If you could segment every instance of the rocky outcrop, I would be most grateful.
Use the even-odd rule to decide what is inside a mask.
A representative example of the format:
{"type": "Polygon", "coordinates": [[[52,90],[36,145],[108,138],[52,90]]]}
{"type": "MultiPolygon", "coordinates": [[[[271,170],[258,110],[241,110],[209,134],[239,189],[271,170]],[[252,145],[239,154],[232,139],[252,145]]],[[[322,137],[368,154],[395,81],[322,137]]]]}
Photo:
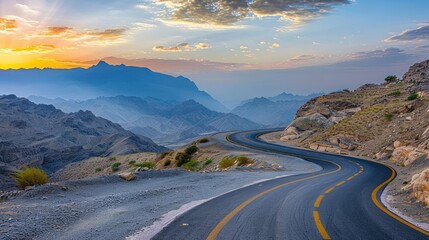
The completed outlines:
{"type": "Polygon", "coordinates": [[[429,168],[427,168],[420,173],[413,176],[410,185],[405,188],[410,189],[411,189],[412,193],[412,196],[416,198],[419,201],[425,204],[425,205],[429,205],[429,168]]]}
{"type": "Polygon", "coordinates": [[[409,69],[404,75],[403,77],[403,81],[413,83],[428,83],[429,81],[429,60],[427,60],[422,62],[414,64],[409,69]]]}
{"type": "Polygon", "coordinates": [[[417,160],[418,159],[423,158],[427,156],[427,154],[418,150],[415,147],[409,146],[396,147],[392,154],[391,159],[395,164],[403,166],[407,166],[411,164],[417,160]]]}
{"type": "Polygon", "coordinates": [[[332,121],[331,121],[321,114],[319,113],[315,113],[310,115],[297,118],[291,124],[291,126],[296,128],[301,131],[304,131],[316,129],[325,129],[331,126],[332,125],[332,121]]]}

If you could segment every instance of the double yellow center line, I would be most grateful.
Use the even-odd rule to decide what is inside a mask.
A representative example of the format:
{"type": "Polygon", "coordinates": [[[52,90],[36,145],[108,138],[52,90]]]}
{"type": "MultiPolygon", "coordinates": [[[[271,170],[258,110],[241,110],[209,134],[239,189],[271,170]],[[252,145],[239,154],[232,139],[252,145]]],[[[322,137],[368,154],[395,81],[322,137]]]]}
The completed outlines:
{"type": "Polygon", "coordinates": [[[331,239],[330,235],[328,233],[322,223],[319,212],[317,209],[319,208],[326,194],[328,194],[333,191],[336,187],[338,187],[351,180],[358,175],[363,172],[364,168],[358,163],[350,161],[351,162],[356,164],[360,167],[360,171],[352,176],[348,177],[346,180],[342,181],[327,189],[324,193],[324,194],[319,195],[314,204],[315,211],[314,209],[313,213],[313,217],[317,228],[322,238],[326,240],[331,239]]]}

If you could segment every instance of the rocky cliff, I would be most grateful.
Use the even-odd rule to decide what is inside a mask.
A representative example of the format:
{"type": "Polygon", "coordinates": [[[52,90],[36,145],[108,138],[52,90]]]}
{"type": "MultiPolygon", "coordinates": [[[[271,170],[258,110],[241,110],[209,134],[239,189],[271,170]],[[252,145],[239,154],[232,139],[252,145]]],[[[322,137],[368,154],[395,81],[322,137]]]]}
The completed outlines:
{"type": "Polygon", "coordinates": [[[429,180],[428,176],[429,164],[429,60],[411,66],[408,72],[404,75],[403,79],[378,85],[374,84],[367,84],[353,91],[344,90],[312,99],[305,104],[298,110],[295,120],[283,131],[282,140],[300,146],[322,151],[363,156],[375,159],[396,166],[401,183],[395,186],[395,192],[405,195],[416,201],[429,205],[429,180]]]}
{"type": "Polygon", "coordinates": [[[94,156],[103,156],[134,153],[139,152],[159,152],[165,149],[157,145],[147,138],[136,135],[105,119],[94,116],[90,111],[83,111],[67,114],[57,109],[51,105],[35,104],[24,98],[19,98],[13,95],[0,96],[0,181],[2,189],[10,180],[8,174],[11,170],[25,166],[33,165],[40,166],[49,172],[55,171],[69,163],[85,159],[94,156]]]}

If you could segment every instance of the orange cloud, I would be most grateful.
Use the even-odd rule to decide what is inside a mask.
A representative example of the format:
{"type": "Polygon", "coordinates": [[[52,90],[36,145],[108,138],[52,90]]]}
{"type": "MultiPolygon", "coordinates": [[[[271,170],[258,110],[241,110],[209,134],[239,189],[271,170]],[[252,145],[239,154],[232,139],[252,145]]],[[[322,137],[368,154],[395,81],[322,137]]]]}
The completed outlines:
{"type": "Polygon", "coordinates": [[[49,27],[43,31],[34,35],[33,35],[28,38],[59,38],[63,40],[72,41],[82,41],[83,44],[100,44],[111,43],[120,41],[125,34],[127,30],[123,28],[111,29],[107,29],[100,31],[77,31],[70,27],[60,26],[56,26],[54,27],[49,27]]]}
{"type": "Polygon", "coordinates": [[[0,32],[8,32],[16,30],[18,28],[17,21],[13,19],[0,18],[0,32]]]}
{"type": "Polygon", "coordinates": [[[12,53],[21,54],[38,54],[51,52],[55,50],[56,48],[56,47],[52,45],[47,45],[42,44],[38,45],[32,45],[27,47],[19,48],[13,48],[15,49],[7,48],[1,49],[2,52],[12,53]]]}
{"type": "Polygon", "coordinates": [[[205,43],[199,43],[192,45],[191,45],[188,43],[181,43],[174,46],[167,47],[165,46],[161,46],[161,45],[153,47],[152,51],[165,52],[174,52],[191,51],[202,50],[207,49],[211,47],[209,44],[205,43]]]}

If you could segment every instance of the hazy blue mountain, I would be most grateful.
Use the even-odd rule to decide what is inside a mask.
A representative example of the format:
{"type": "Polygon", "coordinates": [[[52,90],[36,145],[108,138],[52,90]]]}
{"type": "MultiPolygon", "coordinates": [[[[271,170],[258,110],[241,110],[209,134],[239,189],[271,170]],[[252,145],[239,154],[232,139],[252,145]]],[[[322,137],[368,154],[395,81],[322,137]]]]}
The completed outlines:
{"type": "Polygon", "coordinates": [[[126,65],[110,65],[101,60],[98,64],[87,69],[80,68],[70,69],[30,69],[8,70],[0,70],[0,93],[13,93],[22,96],[42,96],[47,98],[84,99],[90,99],[102,96],[114,96],[121,95],[143,97],[151,97],[168,101],[172,101],[181,102],[192,99],[215,111],[225,112],[228,111],[224,106],[205,92],[198,89],[194,82],[182,76],[176,77],[160,73],[154,72],[147,68],[124,66],[126,65]]]}
{"type": "Polygon", "coordinates": [[[289,93],[284,92],[274,97],[270,97],[266,98],[268,99],[275,102],[280,101],[307,101],[311,99],[325,94],[323,93],[315,93],[308,95],[297,95],[289,93]]]}
{"type": "Polygon", "coordinates": [[[260,97],[262,98],[255,98],[233,109],[231,112],[232,113],[268,127],[283,127],[288,125],[294,118],[296,112],[307,100],[280,101],[272,101],[266,98],[260,97]]]}
{"type": "MultiPolygon", "coordinates": [[[[92,112],[96,115],[110,120],[137,134],[141,134],[149,137],[159,144],[166,145],[195,138],[205,134],[222,131],[237,130],[244,130],[261,128],[261,125],[239,116],[233,114],[229,114],[213,111],[193,100],[189,100],[179,103],[172,101],[165,101],[151,97],[145,98],[122,96],[104,97],[82,101],[66,101],[53,103],[54,106],[66,112],[75,112],[81,110],[88,110],[92,112]]],[[[33,99],[44,101],[51,102],[54,100],[45,99],[37,97],[33,99]]]]}

